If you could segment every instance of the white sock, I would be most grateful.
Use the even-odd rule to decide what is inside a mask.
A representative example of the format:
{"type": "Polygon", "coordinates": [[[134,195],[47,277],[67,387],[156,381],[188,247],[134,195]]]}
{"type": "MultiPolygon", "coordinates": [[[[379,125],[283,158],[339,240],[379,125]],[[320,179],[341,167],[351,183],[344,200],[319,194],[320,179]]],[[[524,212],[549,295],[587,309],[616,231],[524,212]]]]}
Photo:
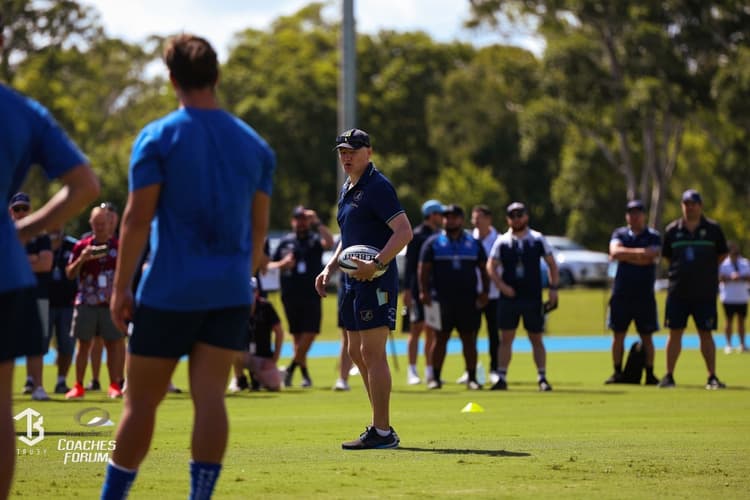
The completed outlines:
{"type": "Polygon", "coordinates": [[[389,436],[391,432],[390,429],[386,430],[382,430],[376,427],[375,428],[376,431],[380,437],[384,437],[389,436]]]}
{"type": "Polygon", "coordinates": [[[430,365],[429,365],[425,367],[425,378],[429,379],[433,379],[434,378],[434,374],[433,367],[430,365]]]}

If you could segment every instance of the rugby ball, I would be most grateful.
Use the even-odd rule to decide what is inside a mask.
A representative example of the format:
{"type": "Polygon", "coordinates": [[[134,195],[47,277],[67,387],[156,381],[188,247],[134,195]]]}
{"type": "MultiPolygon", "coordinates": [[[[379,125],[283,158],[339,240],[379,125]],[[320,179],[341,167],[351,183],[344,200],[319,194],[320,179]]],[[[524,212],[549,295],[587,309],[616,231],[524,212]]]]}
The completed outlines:
{"type": "MultiPolygon", "coordinates": [[[[368,245],[353,245],[342,250],[342,251],[339,255],[338,262],[340,269],[347,274],[350,274],[357,269],[356,262],[351,259],[355,258],[366,261],[371,261],[377,256],[380,251],[379,249],[368,245]]],[[[388,268],[387,264],[384,269],[376,271],[372,278],[377,278],[386,272],[388,268]]]]}

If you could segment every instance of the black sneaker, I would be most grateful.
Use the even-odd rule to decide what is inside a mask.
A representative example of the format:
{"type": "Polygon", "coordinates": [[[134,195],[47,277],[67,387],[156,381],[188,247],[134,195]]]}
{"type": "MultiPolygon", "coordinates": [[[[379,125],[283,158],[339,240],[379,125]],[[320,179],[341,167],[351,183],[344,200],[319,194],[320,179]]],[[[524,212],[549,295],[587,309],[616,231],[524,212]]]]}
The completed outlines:
{"type": "Polygon", "coordinates": [[[552,391],[552,387],[545,378],[540,379],[538,382],[539,391],[543,392],[547,392],[552,391]]]}
{"type": "Polygon", "coordinates": [[[675,388],[676,384],[672,375],[670,374],[666,374],[661,380],[658,384],[659,389],[660,388],[675,388]]]}
{"type": "Polygon", "coordinates": [[[660,381],[659,380],[659,379],[652,374],[647,374],[646,377],[644,384],[647,385],[658,385],[660,381]]]}
{"type": "Polygon", "coordinates": [[[342,443],[342,449],[349,450],[382,449],[397,448],[401,440],[391,426],[389,435],[385,436],[380,436],[377,431],[373,426],[368,426],[365,432],[361,434],[358,438],[352,441],[342,443]]]}
{"type": "Polygon", "coordinates": [[[713,390],[722,389],[726,388],[726,385],[719,380],[715,375],[713,375],[708,378],[706,386],[707,391],[708,390],[713,390]]]}
{"type": "Polygon", "coordinates": [[[236,384],[239,390],[245,390],[249,388],[249,386],[247,378],[245,375],[240,375],[242,376],[238,377],[237,382],[236,384]]]}
{"type": "Polygon", "coordinates": [[[500,378],[491,388],[490,390],[494,391],[501,390],[507,390],[507,383],[505,379],[504,378],[500,378]]]}
{"type": "Polygon", "coordinates": [[[61,381],[56,384],[54,391],[55,394],[66,394],[70,389],[66,384],[64,381],[61,381]]]}
{"type": "Polygon", "coordinates": [[[286,370],[284,376],[284,382],[283,380],[284,387],[292,387],[292,379],[293,373],[288,370],[286,370]]]}
{"type": "Polygon", "coordinates": [[[622,383],[623,381],[623,374],[620,372],[614,372],[609,378],[605,380],[605,384],[615,384],[622,383]]]}
{"type": "Polygon", "coordinates": [[[34,385],[32,381],[28,380],[27,380],[24,386],[24,388],[22,392],[24,395],[31,395],[34,389],[34,385]]]}
{"type": "Polygon", "coordinates": [[[92,379],[92,380],[85,388],[86,391],[100,391],[101,387],[99,381],[95,379],[92,379]]]}

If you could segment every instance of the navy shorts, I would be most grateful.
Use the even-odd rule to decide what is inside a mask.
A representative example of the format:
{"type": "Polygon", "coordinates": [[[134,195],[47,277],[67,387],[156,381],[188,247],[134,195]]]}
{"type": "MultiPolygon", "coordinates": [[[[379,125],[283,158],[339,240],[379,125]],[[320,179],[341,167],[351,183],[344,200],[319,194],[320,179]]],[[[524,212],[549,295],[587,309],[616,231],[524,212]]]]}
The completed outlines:
{"type": "Polygon", "coordinates": [[[288,323],[289,333],[293,334],[312,333],[319,334],[322,315],[320,298],[306,299],[301,300],[297,299],[286,299],[282,298],[282,301],[288,323]]]}
{"type": "Polygon", "coordinates": [[[342,294],[339,306],[340,323],[347,331],[362,331],[384,326],[393,331],[396,327],[396,314],[398,287],[396,286],[379,288],[384,284],[382,279],[369,282],[359,282],[347,284],[342,294]]]}
{"type": "Polygon", "coordinates": [[[246,350],[250,306],[245,306],[203,311],[167,311],[141,305],[136,308],[133,321],[133,330],[128,346],[129,353],[143,356],[169,358],[179,358],[190,353],[197,342],[208,344],[216,347],[234,350],[246,350]]]}
{"type": "Polygon", "coordinates": [[[715,330],[717,323],[717,309],[715,300],[702,300],[694,301],[679,299],[668,295],[665,308],[665,327],[672,329],[682,329],[686,328],[689,316],[693,317],[697,329],[705,331],[715,330]]]}
{"type": "Polygon", "coordinates": [[[412,291],[412,304],[408,311],[409,315],[409,319],[410,323],[417,323],[424,322],[425,320],[424,306],[419,297],[419,293],[415,294],[412,291]]]}
{"type": "Polygon", "coordinates": [[[454,329],[461,333],[467,333],[471,332],[476,333],[479,329],[481,322],[481,310],[476,307],[476,302],[474,298],[470,301],[445,301],[440,302],[440,308],[442,332],[450,332],[454,329]]]}
{"type": "Polygon", "coordinates": [[[731,318],[736,315],[742,318],[747,317],[747,303],[739,304],[735,304],[723,303],[723,306],[726,318],[731,318]]]}
{"type": "Polygon", "coordinates": [[[615,332],[627,332],[629,326],[632,320],[635,322],[637,333],[644,335],[651,334],[659,329],[657,307],[655,297],[633,299],[613,296],[610,300],[608,314],[608,327],[615,332]]]}
{"type": "Polygon", "coordinates": [[[47,351],[47,338],[44,334],[38,308],[36,296],[36,289],[32,287],[0,293],[0,316],[2,323],[2,334],[0,334],[0,362],[13,361],[16,357],[42,355],[47,351]]]}
{"type": "Polygon", "coordinates": [[[498,303],[498,325],[500,330],[517,330],[521,318],[523,318],[523,325],[527,332],[532,334],[537,333],[543,333],[544,329],[544,318],[541,301],[537,300],[510,300],[501,298],[498,303]]]}

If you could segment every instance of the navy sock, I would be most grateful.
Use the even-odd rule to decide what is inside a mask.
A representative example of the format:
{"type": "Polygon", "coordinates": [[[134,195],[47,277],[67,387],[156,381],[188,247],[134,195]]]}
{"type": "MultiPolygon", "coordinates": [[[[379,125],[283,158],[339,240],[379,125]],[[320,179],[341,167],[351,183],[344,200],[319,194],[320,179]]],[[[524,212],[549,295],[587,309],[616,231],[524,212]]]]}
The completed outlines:
{"type": "Polygon", "coordinates": [[[119,500],[127,498],[130,489],[137,475],[137,470],[130,470],[119,466],[110,461],[107,466],[105,479],[101,493],[101,500],[119,500]]]}
{"type": "Polygon", "coordinates": [[[223,464],[217,463],[200,462],[190,461],[191,487],[189,500],[199,500],[210,499],[213,493],[214,488],[223,464]]]}

